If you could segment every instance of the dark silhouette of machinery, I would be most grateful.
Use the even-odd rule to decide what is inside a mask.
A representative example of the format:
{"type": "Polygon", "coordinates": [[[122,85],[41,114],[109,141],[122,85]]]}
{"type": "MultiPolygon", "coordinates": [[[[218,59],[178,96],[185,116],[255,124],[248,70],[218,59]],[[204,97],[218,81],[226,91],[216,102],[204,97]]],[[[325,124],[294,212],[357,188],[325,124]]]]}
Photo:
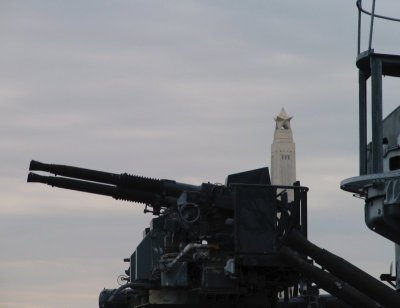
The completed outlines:
{"type": "Polygon", "coordinates": [[[58,176],[45,176],[30,172],[28,176],[28,182],[38,182],[57,187],[110,196],[118,199],[146,204],[145,212],[151,212],[156,216],[145,231],[143,240],[126,260],[130,265],[123,278],[125,283],[117,289],[105,289],[100,293],[99,307],[145,307],[174,305],[174,307],[286,307],[306,307],[314,302],[317,307],[347,307],[343,302],[355,307],[391,307],[400,302],[400,295],[347,262],[329,253],[320,253],[320,249],[307,241],[307,188],[296,183],[292,186],[281,186],[271,185],[267,167],[228,175],[225,186],[206,183],[198,186],[180,183],[170,180],[159,180],[125,174],[116,174],[62,165],[46,164],[31,160],[30,170],[48,172],[58,176]],[[318,296],[318,287],[322,287],[338,298],[318,296]],[[287,190],[294,190],[294,201],[287,202],[287,190]],[[308,256],[321,264],[329,273],[313,265],[308,256]],[[284,294],[284,299],[278,302],[279,292],[284,294]]]}
{"type": "Polygon", "coordinates": [[[207,183],[197,186],[180,183],[169,180],[159,180],[125,174],[114,174],[69,166],[45,164],[33,160],[30,165],[30,170],[43,171],[57,175],[57,177],[46,176],[30,173],[27,182],[39,182],[58,187],[86,192],[111,196],[118,199],[136,202],[145,204],[145,212],[150,212],[156,216],[151,221],[150,227],[144,231],[144,238],[127,260],[131,266],[126,272],[126,284],[116,290],[104,290],[100,296],[100,307],[134,307],[145,304],[218,305],[272,306],[277,302],[277,293],[299,284],[300,275],[291,268],[279,260],[278,251],[282,237],[294,228],[306,235],[307,229],[307,188],[297,185],[288,187],[271,185],[268,168],[264,168],[228,175],[225,186],[207,183]],[[294,190],[295,202],[287,202],[286,190],[294,190]]]}
{"type": "Polygon", "coordinates": [[[57,176],[45,176],[29,172],[28,182],[38,182],[62,188],[110,196],[116,199],[145,204],[145,212],[150,212],[155,216],[144,233],[143,239],[125,261],[130,265],[122,279],[123,283],[119,288],[105,289],[100,293],[99,306],[104,308],[113,307],[129,308],[142,307],[346,307],[400,307],[400,295],[395,289],[400,291],[400,106],[384,119],[382,115],[382,75],[400,77],[400,56],[377,53],[372,49],[373,20],[379,18],[400,21],[396,19],[375,14],[375,0],[372,1],[372,9],[369,13],[362,6],[362,1],[358,0],[359,18],[359,33],[357,66],[359,70],[360,175],[343,181],[340,187],[365,199],[365,221],[369,228],[396,244],[396,275],[385,274],[380,277],[395,288],[389,287],[338,256],[316,246],[307,240],[307,189],[297,182],[290,186],[271,185],[268,168],[262,168],[229,175],[224,185],[205,183],[198,186],[125,174],[116,174],[62,165],[54,165],[31,161],[30,170],[50,173],[57,176]],[[360,53],[361,21],[362,14],[371,15],[368,50],[360,53]],[[371,77],[371,141],[367,143],[367,81],[371,77]],[[294,194],[294,201],[288,201],[288,192],[294,194]],[[329,294],[320,296],[319,289],[325,289],[329,294]]]}

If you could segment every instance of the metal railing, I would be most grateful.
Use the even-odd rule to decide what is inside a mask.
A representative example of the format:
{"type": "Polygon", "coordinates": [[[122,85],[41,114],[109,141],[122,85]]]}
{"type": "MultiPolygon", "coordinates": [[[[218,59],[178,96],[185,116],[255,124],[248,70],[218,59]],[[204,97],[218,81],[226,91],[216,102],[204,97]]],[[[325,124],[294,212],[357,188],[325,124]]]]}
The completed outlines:
{"type": "Polygon", "coordinates": [[[375,13],[376,1],[377,0],[372,0],[372,4],[371,11],[368,11],[362,7],[362,0],[357,0],[356,5],[358,9],[358,36],[357,53],[360,54],[361,50],[361,38],[362,18],[362,14],[365,14],[370,16],[370,27],[369,31],[368,50],[370,51],[372,48],[372,42],[374,23],[374,19],[377,18],[396,22],[400,22],[400,19],[383,15],[377,14],[375,13]]]}

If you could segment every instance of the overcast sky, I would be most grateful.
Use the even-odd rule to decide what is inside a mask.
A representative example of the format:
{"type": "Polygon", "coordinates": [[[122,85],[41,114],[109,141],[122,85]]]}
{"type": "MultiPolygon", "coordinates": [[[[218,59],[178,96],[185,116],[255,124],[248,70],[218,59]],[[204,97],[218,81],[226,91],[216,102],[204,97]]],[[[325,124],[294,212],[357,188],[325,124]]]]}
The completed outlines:
{"type": "MultiPolygon", "coordinates": [[[[128,266],[121,261],[133,252],[151,218],[140,205],[116,201],[110,198],[52,188],[46,185],[25,183],[30,160],[72,165],[118,173],[124,172],[197,184],[204,182],[223,182],[228,174],[269,165],[275,117],[283,107],[293,116],[292,125],[297,151],[297,178],[309,189],[309,238],[319,245],[347,259],[375,276],[388,271],[395,251],[391,243],[368,230],[364,223],[363,202],[340,190],[339,181],[358,174],[358,131],[356,50],[357,14],[354,1],[343,0],[222,1],[209,0],[195,1],[40,1],[3,1],[0,10],[0,118],[0,197],[0,308],[96,307],[98,295],[102,288],[116,288],[116,279],[128,266]]],[[[376,46],[399,52],[399,25],[377,23],[376,46]]],[[[385,79],[385,115],[397,105],[394,82],[385,79]]],[[[400,3],[378,0],[377,12],[400,12],[400,3]]]]}

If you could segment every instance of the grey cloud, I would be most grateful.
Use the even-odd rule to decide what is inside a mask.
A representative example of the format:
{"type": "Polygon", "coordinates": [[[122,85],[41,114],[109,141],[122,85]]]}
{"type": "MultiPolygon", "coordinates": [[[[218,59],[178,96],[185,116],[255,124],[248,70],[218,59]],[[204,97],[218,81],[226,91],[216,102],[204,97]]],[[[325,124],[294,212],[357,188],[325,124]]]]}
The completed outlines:
{"type": "MultiPolygon", "coordinates": [[[[111,3],[98,1],[68,2],[62,1],[9,2],[0,12],[0,32],[2,36],[0,90],[0,157],[3,163],[0,175],[1,205],[0,244],[8,250],[0,250],[0,307],[86,307],[95,305],[100,288],[115,286],[115,277],[124,270],[123,258],[134,249],[151,217],[143,214],[141,205],[120,203],[111,199],[25,183],[30,159],[66,164],[119,173],[125,172],[198,184],[204,181],[223,182],[227,174],[268,165],[274,125],[273,119],[283,106],[294,118],[292,122],[297,149],[298,178],[310,188],[310,237],[335,252],[346,256],[359,265],[374,273],[387,266],[392,250],[387,243],[383,244],[363,225],[361,205],[349,195],[338,190],[340,179],[357,174],[357,76],[354,62],[356,47],[356,10],[348,1],[323,2],[315,0],[307,2],[281,1],[217,1],[115,1],[111,3]],[[380,261],[376,250],[365,248],[363,258],[350,247],[356,241],[370,242],[381,250],[385,257],[380,261]],[[24,275],[40,288],[17,280],[24,275]],[[24,290],[23,297],[15,291],[16,284],[24,290]],[[348,244],[344,244],[349,233],[353,235],[348,244]],[[49,281],[56,278],[57,282],[53,287],[49,281]]],[[[384,79],[389,90],[385,96],[392,107],[397,105],[396,84],[384,79]]]]}

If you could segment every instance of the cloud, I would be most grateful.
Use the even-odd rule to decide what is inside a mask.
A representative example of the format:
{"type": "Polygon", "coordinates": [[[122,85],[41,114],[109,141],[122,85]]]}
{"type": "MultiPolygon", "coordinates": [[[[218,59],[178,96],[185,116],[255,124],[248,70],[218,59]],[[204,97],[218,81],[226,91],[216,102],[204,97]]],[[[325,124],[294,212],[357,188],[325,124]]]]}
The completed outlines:
{"type": "MultiPolygon", "coordinates": [[[[95,1],[72,2],[45,0],[25,3],[9,2],[0,11],[0,33],[2,37],[0,89],[0,156],[2,163],[0,182],[2,201],[0,208],[1,251],[0,256],[0,307],[86,307],[96,305],[98,292],[105,286],[115,288],[115,277],[125,269],[121,260],[134,250],[151,218],[143,214],[141,205],[119,202],[109,198],[26,183],[29,160],[35,159],[45,162],[66,164],[118,173],[124,172],[197,184],[204,182],[223,182],[228,174],[268,165],[274,126],[273,118],[283,106],[291,116],[297,152],[298,179],[309,188],[310,238],[374,273],[384,270],[393,252],[391,246],[368,230],[363,223],[362,203],[339,189],[340,180],[357,174],[358,129],[357,124],[357,76],[354,61],[356,49],[356,10],[346,0],[327,3],[315,0],[307,2],[179,1],[115,1],[111,3],[95,1]],[[354,243],[371,243],[353,250],[354,243]]],[[[397,85],[385,78],[385,97],[389,104],[385,111],[396,105],[397,85]]]]}

